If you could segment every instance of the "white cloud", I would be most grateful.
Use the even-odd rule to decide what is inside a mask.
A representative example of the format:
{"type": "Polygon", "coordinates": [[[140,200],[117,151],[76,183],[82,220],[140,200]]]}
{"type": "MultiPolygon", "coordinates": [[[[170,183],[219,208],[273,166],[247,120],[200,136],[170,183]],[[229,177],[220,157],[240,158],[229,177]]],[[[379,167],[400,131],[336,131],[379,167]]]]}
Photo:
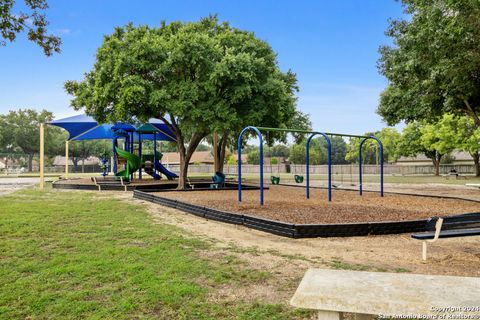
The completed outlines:
{"type": "Polygon", "coordinates": [[[70,35],[72,33],[71,29],[65,28],[60,28],[62,29],[57,29],[57,33],[61,34],[62,35],[70,35]]]}

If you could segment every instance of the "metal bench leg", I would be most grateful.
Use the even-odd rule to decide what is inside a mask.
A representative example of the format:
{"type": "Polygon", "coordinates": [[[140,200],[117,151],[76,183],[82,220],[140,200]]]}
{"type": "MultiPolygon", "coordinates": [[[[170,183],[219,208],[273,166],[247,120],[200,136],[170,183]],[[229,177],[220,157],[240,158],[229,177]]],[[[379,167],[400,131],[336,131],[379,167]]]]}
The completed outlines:
{"type": "Polygon", "coordinates": [[[317,314],[317,319],[320,320],[341,320],[342,318],[342,314],[338,312],[327,311],[320,310],[317,314]]]}
{"type": "Polygon", "coordinates": [[[422,258],[425,262],[427,259],[427,243],[428,242],[424,241],[422,243],[422,258]]]}

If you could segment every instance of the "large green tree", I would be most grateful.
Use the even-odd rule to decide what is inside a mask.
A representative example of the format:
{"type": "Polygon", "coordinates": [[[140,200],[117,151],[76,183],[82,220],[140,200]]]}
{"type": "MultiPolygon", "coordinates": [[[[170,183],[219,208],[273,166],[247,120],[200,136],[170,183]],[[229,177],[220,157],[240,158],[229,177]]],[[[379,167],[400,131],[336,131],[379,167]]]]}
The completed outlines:
{"type": "MultiPolygon", "coordinates": [[[[13,147],[17,148],[28,156],[28,169],[30,173],[32,170],[34,156],[38,154],[40,149],[39,132],[40,123],[45,123],[53,120],[53,114],[46,110],[38,111],[31,109],[20,109],[0,116],[0,123],[4,126],[4,130],[8,130],[13,137],[13,147]]],[[[57,142],[59,141],[58,136],[61,132],[59,128],[48,126],[45,129],[45,155],[52,155],[57,154],[59,146],[57,142]]]]}
{"type": "Polygon", "coordinates": [[[50,56],[55,52],[60,53],[61,38],[48,33],[47,29],[48,23],[45,12],[48,8],[48,4],[46,0],[27,0],[23,1],[26,10],[15,10],[15,0],[0,0],[0,46],[5,46],[7,41],[11,42],[15,41],[17,34],[27,30],[27,38],[41,47],[46,55],[50,56]]]}
{"type": "Polygon", "coordinates": [[[134,116],[143,122],[154,116],[164,121],[174,131],[180,158],[179,188],[185,188],[189,160],[200,142],[212,132],[228,134],[239,131],[242,126],[264,124],[274,126],[285,123],[296,115],[294,92],[296,88],[296,78],[292,72],[280,72],[275,53],[267,43],[255,37],[253,33],[233,28],[227,22],[220,23],[214,15],[196,22],[183,22],[162,23],[158,29],[145,26],[135,27],[130,24],[123,28],[117,28],[113,34],[106,36],[103,43],[97,52],[95,65],[82,82],[68,81],[65,85],[66,91],[74,97],[71,103],[76,110],[83,108],[100,122],[112,122],[120,120],[131,120],[134,116]]]}
{"type": "Polygon", "coordinates": [[[380,47],[379,71],[389,80],[389,85],[381,95],[378,112],[391,126],[403,120],[408,122],[418,120],[434,121],[446,113],[470,116],[478,128],[480,125],[480,0],[402,0],[409,18],[392,21],[386,34],[393,39],[395,45],[380,47]]]}
{"type": "MultiPolygon", "coordinates": [[[[384,162],[391,163],[396,161],[399,155],[398,154],[397,146],[400,138],[400,133],[395,128],[387,127],[379,131],[363,134],[366,136],[374,136],[381,140],[383,146],[384,158],[384,162]]],[[[364,143],[362,151],[363,163],[368,164],[376,164],[379,160],[379,155],[378,144],[374,139],[369,139],[364,143]]],[[[348,151],[346,155],[346,160],[354,162],[358,161],[359,153],[359,146],[362,138],[351,138],[348,147],[348,151]]]]}
{"type": "Polygon", "coordinates": [[[458,136],[458,149],[469,153],[472,157],[474,161],[475,169],[475,173],[477,177],[480,177],[480,128],[476,127],[474,121],[469,117],[462,117],[458,118],[458,124],[456,132],[458,136]]]}
{"type": "MultiPolygon", "coordinates": [[[[321,144],[319,139],[313,139],[310,144],[309,164],[314,165],[325,164],[327,161],[327,151],[325,145],[321,144]]],[[[303,140],[291,146],[290,151],[289,160],[294,164],[306,164],[306,142],[307,141],[303,140]]]]}
{"type": "Polygon", "coordinates": [[[404,129],[400,140],[398,144],[398,149],[399,155],[415,157],[419,154],[423,154],[433,162],[435,175],[439,175],[440,171],[440,164],[443,157],[459,147],[458,140],[457,123],[452,115],[446,115],[438,121],[434,123],[416,122],[409,123],[404,129]]]}

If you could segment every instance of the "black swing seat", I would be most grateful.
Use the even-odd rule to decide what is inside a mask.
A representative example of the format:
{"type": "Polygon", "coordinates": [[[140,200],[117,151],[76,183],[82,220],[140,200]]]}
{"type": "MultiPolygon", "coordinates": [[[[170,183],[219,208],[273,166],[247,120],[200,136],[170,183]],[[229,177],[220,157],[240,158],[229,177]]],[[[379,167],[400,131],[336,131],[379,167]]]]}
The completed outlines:
{"type": "MultiPolygon", "coordinates": [[[[480,236],[480,213],[470,213],[454,216],[448,216],[443,218],[443,222],[441,228],[438,238],[449,238],[473,236],[480,236]]],[[[415,234],[412,234],[411,237],[418,240],[425,240],[434,239],[436,230],[435,225],[439,218],[434,216],[433,218],[428,219],[425,227],[428,232],[415,234]]]]}

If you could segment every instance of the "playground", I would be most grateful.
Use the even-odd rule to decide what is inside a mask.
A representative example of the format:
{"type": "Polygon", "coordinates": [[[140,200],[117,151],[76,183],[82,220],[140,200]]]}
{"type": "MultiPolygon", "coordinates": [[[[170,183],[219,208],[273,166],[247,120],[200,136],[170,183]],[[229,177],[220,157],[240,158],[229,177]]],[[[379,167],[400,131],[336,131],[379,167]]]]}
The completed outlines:
{"type": "Polygon", "coordinates": [[[68,179],[68,165],[64,178],[54,183],[53,188],[61,189],[134,191],[134,197],[177,208],[203,217],[236,224],[290,237],[356,236],[372,234],[385,234],[426,231],[427,221],[433,217],[470,214],[478,211],[478,200],[451,196],[411,194],[386,194],[384,184],[384,154],[382,141],[376,137],[293,129],[246,126],[237,138],[237,176],[229,179],[221,172],[214,173],[211,177],[187,178],[187,189],[177,190],[177,174],[168,170],[161,162],[162,154],[157,148],[157,141],[175,141],[175,135],[167,125],[155,119],[136,126],[127,123],[101,124],[86,116],[77,116],[51,122],[50,125],[58,126],[68,131],[70,137],[66,144],[68,162],[68,142],[74,140],[89,140],[98,139],[111,140],[113,157],[109,159],[105,156],[102,161],[104,170],[101,177],[96,177],[68,179]],[[282,184],[280,176],[270,173],[269,182],[264,174],[264,165],[260,165],[258,180],[248,182],[242,175],[241,154],[245,136],[255,137],[259,140],[260,163],[264,164],[264,135],[272,132],[303,134],[307,137],[305,175],[294,174],[294,185],[282,184]],[[358,187],[336,189],[332,177],[332,147],[331,140],[335,135],[352,139],[360,139],[358,154],[358,187]],[[378,144],[379,172],[377,192],[363,190],[362,154],[364,143],[370,140],[378,144]],[[327,163],[326,185],[319,187],[311,186],[310,161],[310,145],[315,136],[325,140],[327,163]]]}

